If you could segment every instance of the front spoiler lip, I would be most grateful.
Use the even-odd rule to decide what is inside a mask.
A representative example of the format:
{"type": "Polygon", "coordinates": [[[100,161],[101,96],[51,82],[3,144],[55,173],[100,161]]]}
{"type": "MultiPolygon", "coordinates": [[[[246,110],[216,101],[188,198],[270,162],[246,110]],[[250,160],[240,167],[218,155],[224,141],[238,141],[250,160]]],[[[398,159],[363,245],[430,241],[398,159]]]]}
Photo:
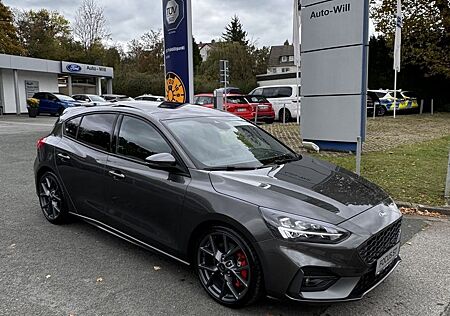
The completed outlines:
{"type": "Polygon", "coordinates": [[[402,261],[400,257],[401,256],[399,256],[395,264],[387,274],[370,288],[357,297],[339,299],[325,300],[320,300],[304,299],[294,298],[290,296],[287,294],[284,295],[290,300],[307,303],[330,303],[349,302],[361,300],[362,298],[377,287],[387,279],[397,267],[400,263],[402,261]]]}

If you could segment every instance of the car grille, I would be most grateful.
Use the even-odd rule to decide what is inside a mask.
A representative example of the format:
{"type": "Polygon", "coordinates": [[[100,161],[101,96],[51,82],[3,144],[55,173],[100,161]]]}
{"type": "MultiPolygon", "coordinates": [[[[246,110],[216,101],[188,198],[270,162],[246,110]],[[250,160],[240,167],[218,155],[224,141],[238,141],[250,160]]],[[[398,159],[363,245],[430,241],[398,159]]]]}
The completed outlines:
{"type": "Polygon", "coordinates": [[[401,230],[401,223],[402,225],[401,219],[386,228],[369,239],[358,248],[359,254],[363,261],[368,265],[372,265],[378,259],[388,250],[399,242],[399,237],[401,230]]]}

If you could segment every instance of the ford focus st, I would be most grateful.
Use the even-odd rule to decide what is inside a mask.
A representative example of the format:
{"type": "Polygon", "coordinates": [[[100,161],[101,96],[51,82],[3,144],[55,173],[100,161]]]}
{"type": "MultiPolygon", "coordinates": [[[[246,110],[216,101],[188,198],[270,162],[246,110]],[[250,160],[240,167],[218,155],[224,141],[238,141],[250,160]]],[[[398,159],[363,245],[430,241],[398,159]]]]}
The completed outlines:
{"type": "Polygon", "coordinates": [[[344,169],[310,157],[297,154],[262,129],[232,114],[198,106],[173,104],[149,105],[119,104],[87,108],[77,107],[64,112],[49,135],[38,141],[35,168],[36,188],[43,214],[50,223],[60,224],[71,216],[80,218],[114,235],[192,266],[206,292],[216,301],[227,306],[236,307],[251,303],[263,296],[313,302],[356,301],[382,282],[398,266],[402,216],[396,206],[386,193],[373,184],[344,169]]]}

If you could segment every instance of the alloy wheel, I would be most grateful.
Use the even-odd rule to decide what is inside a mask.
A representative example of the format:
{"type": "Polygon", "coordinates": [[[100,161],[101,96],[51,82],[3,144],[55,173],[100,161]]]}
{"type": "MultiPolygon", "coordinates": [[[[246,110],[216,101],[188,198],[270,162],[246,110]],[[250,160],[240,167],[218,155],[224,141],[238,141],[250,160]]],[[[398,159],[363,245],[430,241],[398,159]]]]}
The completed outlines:
{"type": "Polygon", "coordinates": [[[59,184],[55,177],[51,174],[47,173],[40,179],[39,188],[39,198],[41,207],[43,212],[45,216],[49,221],[53,222],[58,220],[62,213],[63,207],[63,198],[61,189],[59,184]]]}
{"type": "Polygon", "coordinates": [[[246,248],[241,241],[230,233],[223,231],[211,232],[203,238],[198,247],[197,262],[198,273],[201,281],[206,290],[217,300],[225,304],[234,304],[244,299],[249,290],[252,276],[252,272],[248,255],[246,248]]]}

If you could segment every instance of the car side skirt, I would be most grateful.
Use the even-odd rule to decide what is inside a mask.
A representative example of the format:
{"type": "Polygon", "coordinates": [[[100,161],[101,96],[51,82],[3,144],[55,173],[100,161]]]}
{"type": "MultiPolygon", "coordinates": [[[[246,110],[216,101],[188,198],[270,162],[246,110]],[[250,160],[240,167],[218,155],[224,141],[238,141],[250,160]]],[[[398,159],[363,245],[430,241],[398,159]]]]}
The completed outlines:
{"type": "Polygon", "coordinates": [[[140,240],[120,231],[101,222],[91,218],[72,212],[68,213],[72,215],[82,219],[86,222],[92,225],[97,227],[102,230],[131,243],[149,250],[155,251],[159,253],[169,257],[186,265],[190,266],[190,263],[181,259],[162,250],[158,248],[148,244],[140,240]]]}

